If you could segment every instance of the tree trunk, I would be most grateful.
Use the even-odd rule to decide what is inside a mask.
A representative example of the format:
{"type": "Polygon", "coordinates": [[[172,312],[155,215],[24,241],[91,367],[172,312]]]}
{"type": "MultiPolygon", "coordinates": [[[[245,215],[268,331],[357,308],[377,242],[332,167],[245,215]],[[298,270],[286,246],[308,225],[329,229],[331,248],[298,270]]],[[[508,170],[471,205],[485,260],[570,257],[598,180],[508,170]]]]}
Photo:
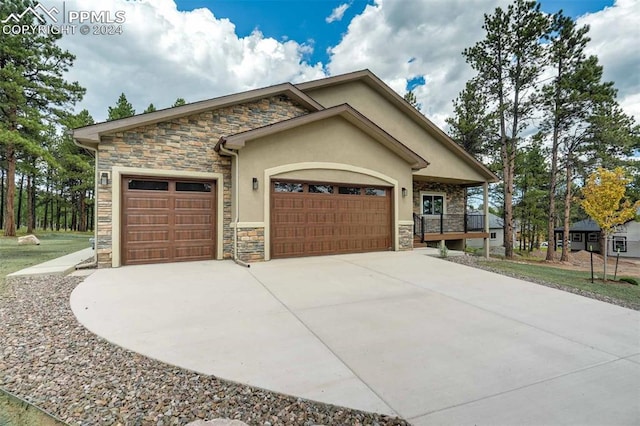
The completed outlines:
{"type": "Polygon", "coordinates": [[[4,229],[4,223],[5,189],[5,169],[1,167],[0,172],[0,229],[4,229]]]}
{"type": "Polygon", "coordinates": [[[87,228],[86,213],[86,204],[85,202],[86,192],[83,190],[79,192],[78,201],[78,231],[82,232],[86,232],[87,228]]]}
{"type": "Polygon", "coordinates": [[[603,275],[603,279],[606,283],[607,280],[607,276],[608,250],[608,233],[604,231],[603,230],[604,238],[604,260],[603,275]]]}
{"type": "Polygon", "coordinates": [[[16,163],[15,148],[9,143],[6,148],[7,169],[6,186],[5,212],[4,223],[4,236],[16,236],[15,211],[15,181],[16,163]]]}
{"type": "Polygon", "coordinates": [[[562,250],[561,261],[569,261],[569,241],[571,198],[572,168],[568,161],[568,163],[566,166],[566,192],[564,202],[564,220],[563,229],[564,233],[562,250]]]}
{"type": "Polygon", "coordinates": [[[27,176],[27,181],[27,234],[31,234],[34,232],[35,222],[35,186],[34,184],[35,178],[31,176],[27,176]]]}
{"type": "Polygon", "coordinates": [[[23,196],[24,178],[24,174],[21,175],[20,183],[18,201],[17,223],[16,228],[19,229],[21,225],[22,215],[23,196]]]}

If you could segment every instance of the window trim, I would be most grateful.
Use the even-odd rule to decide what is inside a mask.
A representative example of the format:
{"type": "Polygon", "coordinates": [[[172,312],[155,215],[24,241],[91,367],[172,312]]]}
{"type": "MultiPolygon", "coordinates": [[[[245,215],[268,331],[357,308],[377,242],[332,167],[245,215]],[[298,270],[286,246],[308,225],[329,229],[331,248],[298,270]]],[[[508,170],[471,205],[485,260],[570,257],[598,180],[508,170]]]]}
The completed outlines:
{"type": "Polygon", "coordinates": [[[574,242],[579,243],[583,242],[583,234],[579,232],[575,232],[577,233],[571,233],[571,242],[574,242]]]}
{"type": "Polygon", "coordinates": [[[612,238],[612,251],[614,254],[617,253],[616,246],[617,241],[622,243],[622,248],[620,249],[620,253],[626,253],[627,251],[627,237],[625,236],[615,236],[615,234],[612,238]]]}
{"type": "Polygon", "coordinates": [[[441,196],[443,200],[442,207],[442,214],[445,215],[447,214],[447,210],[446,193],[444,192],[435,192],[421,191],[420,193],[419,204],[420,214],[424,216],[439,217],[440,213],[431,214],[427,214],[423,213],[424,199],[425,196],[441,196]]]}

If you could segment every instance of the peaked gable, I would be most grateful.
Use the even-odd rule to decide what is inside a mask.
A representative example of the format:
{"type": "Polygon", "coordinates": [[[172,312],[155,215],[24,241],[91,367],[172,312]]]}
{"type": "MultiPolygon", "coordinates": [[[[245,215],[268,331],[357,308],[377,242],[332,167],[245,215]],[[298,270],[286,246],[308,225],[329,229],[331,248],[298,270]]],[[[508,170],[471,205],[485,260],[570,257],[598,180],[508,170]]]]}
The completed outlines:
{"type": "MultiPolygon", "coordinates": [[[[303,83],[295,84],[299,89],[327,107],[346,102],[382,127],[431,163],[431,167],[422,171],[426,173],[432,172],[436,175],[440,175],[442,170],[432,170],[437,167],[437,162],[445,153],[456,158],[460,168],[468,168],[471,174],[476,175],[474,179],[492,182],[498,181],[498,177],[479,161],[469,154],[433,123],[377,77],[369,69],[303,83]],[[377,99],[382,100],[396,110],[398,117],[402,117],[405,123],[411,123],[444,149],[439,149],[440,153],[429,152],[433,147],[425,146],[424,139],[415,135],[409,136],[405,125],[390,117],[385,113],[377,99]],[[365,98],[362,90],[358,91],[358,87],[365,87],[371,92],[376,94],[377,98],[365,98]]],[[[442,171],[452,170],[448,164],[442,171]]]]}

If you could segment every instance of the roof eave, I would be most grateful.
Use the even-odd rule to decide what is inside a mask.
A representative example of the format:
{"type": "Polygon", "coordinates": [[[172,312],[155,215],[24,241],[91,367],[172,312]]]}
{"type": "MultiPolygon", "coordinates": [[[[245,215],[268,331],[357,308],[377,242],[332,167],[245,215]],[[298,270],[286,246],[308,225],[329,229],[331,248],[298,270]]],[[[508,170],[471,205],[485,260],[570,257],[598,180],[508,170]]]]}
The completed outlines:
{"type": "Polygon", "coordinates": [[[323,106],[314,100],[290,83],[285,83],[277,85],[248,91],[196,102],[176,107],[169,108],[149,113],[135,115],[117,120],[109,121],[78,128],[73,130],[73,137],[78,140],[99,144],[102,135],[126,131],[131,129],[153,124],[164,121],[172,120],[195,114],[257,100],[270,96],[276,96],[280,94],[285,94],[303,106],[313,111],[323,110],[323,106]]]}

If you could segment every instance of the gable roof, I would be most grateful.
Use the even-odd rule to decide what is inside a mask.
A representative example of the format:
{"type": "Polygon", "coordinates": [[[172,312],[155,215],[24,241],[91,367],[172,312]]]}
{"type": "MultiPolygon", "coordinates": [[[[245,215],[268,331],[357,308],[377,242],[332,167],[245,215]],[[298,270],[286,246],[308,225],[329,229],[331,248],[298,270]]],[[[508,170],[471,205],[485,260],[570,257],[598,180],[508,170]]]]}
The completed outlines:
{"type": "MultiPolygon", "coordinates": [[[[600,227],[593,219],[589,218],[573,223],[570,227],[570,232],[600,232],[600,227]]],[[[564,227],[556,227],[555,232],[564,231],[564,227]]]]}
{"type": "Polygon", "coordinates": [[[376,76],[369,69],[364,70],[297,84],[295,85],[303,92],[310,91],[316,89],[358,81],[362,82],[374,90],[412,119],[423,128],[431,135],[464,161],[476,169],[491,182],[495,182],[500,181],[498,177],[479,161],[462,148],[443,131],[376,76]]]}
{"type": "Polygon", "coordinates": [[[129,117],[82,127],[73,130],[73,138],[78,142],[94,148],[100,143],[100,135],[124,131],[130,129],[199,113],[206,111],[253,101],[279,95],[285,95],[313,112],[324,108],[317,102],[290,83],[281,84],[220,97],[156,111],[150,113],[140,114],[129,117]]]}
{"type": "Polygon", "coordinates": [[[221,137],[214,149],[219,152],[221,146],[233,149],[240,149],[244,147],[246,142],[252,140],[267,136],[308,124],[334,117],[341,117],[373,138],[410,164],[413,170],[417,170],[427,167],[429,163],[424,159],[356,110],[347,104],[342,104],[316,112],[232,135],[221,137]]]}

